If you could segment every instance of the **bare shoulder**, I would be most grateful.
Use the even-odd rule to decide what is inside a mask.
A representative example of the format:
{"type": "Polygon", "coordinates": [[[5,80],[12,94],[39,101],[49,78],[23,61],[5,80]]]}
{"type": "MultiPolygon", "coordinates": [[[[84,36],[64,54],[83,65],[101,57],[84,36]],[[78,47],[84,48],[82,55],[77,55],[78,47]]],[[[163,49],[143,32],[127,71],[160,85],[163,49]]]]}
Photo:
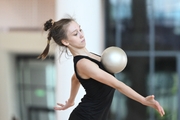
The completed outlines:
{"type": "Polygon", "coordinates": [[[80,78],[88,79],[92,77],[91,75],[94,74],[95,76],[96,72],[96,71],[100,70],[99,69],[98,65],[92,61],[86,58],[83,58],[79,60],[76,65],[77,70],[78,74],[82,77],[80,78]]]}
{"type": "Polygon", "coordinates": [[[98,67],[98,65],[92,61],[88,59],[84,58],[83,58],[77,62],[77,68],[83,69],[88,68],[92,68],[96,66],[98,67]]]}

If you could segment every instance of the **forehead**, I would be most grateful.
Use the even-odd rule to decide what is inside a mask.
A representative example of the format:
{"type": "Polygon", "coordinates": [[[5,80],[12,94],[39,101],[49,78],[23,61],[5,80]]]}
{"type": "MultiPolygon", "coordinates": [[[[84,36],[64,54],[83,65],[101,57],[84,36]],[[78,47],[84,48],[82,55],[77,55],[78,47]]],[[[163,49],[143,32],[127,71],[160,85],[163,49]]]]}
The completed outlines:
{"type": "Polygon", "coordinates": [[[67,28],[67,32],[71,33],[75,31],[77,28],[78,30],[80,26],[77,22],[73,21],[71,22],[70,22],[69,26],[67,28]]]}

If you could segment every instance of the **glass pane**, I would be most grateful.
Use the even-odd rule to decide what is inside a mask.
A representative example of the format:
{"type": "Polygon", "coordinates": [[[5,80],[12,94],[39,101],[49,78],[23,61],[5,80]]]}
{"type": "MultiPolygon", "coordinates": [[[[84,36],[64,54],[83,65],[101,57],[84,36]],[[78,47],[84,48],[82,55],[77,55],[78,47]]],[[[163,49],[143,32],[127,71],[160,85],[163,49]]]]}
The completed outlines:
{"type": "Polygon", "coordinates": [[[117,46],[121,47],[125,50],[147,50],[149,49],[148,32],[149,27],[148,26],[147,16],[146,9],[146,1],[144,0],[109,0],[107,4],[109,4],[110,5],[106,8],[110,11],[107,11],[106,26],[106,47],[114,45],[117,46]]]}
{"type": "MultiPolygon", "coordinates": [[[[155,62],[156,65],[154,79],[150,82],[154,84],[154,89],[155,95],[157,100],[158,99],[164,108],[164,109],[168,115],[166,116],[165,117],[163,120],[177,120],[178,110],[178,77],[176,69],[176,58],[174,57],[156,57],[155,62]]],[[[157,113],[155,114],[156,119],[161,120],[160,116],[157,115],[157,113]]]]}
{"type": "Polygon", "coordinates": [[[53,60],[49,60],[41,61],[28,58],[25,59],[21,57],[17,59],[19,71],[17,72],[19,73],[18,80],[20,103],[21,108],[20,106],[21,119],[26,120],[26,119],[33,120],[55,120],[55,116],[53,108],[55,104],[55,67],[54,62],[53,60]]]}
{"type": "Polygon", "coordinates": [[[150,82],[154,82],[154,94],[156,98],[160,103],[163,107],[167,115],[166,114],[163,118],[158,115],[160,114],[154,111],[153,111],[155,115],[155,120],[179,120],[177,119],[178,111],[178,81],[177,77],[178,78],[176,73],[172,71],[160,71],[155,73],[153,81],[150,82]]]}
{"type": "Polygon", "coordinates": [[[153,0],[154,17],[155,21],[155,45],[156,50],[180,50],[180,1],[178,0],[153,0]]]}

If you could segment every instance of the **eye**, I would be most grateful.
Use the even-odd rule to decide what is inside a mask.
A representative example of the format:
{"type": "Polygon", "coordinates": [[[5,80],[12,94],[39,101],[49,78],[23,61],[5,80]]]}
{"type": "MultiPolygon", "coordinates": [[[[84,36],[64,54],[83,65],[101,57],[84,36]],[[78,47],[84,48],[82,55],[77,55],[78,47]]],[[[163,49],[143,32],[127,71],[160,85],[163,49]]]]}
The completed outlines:
{"type": "Polygon", "coordinates": [[[81,32],[82,32],[82,29],[78,30],[81,32]]]}
{"type": "Polygon", "coordinates": [[[73,35],[76,36],[77,36],[78,33],[77,32],[73,35]]]}

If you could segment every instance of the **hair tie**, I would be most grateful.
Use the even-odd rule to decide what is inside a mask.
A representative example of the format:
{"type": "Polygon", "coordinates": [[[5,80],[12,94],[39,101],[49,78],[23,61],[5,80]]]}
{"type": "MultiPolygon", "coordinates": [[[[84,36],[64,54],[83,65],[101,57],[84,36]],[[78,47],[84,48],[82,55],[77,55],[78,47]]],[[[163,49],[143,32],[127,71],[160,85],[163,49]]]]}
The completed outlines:
{"type": "Polygon", "coordinates": [[[51,19],[52,26],[53,26],[55,22],[51,19]]]}
{"type": "Polygon", "coordinates": [[[47,44],[50,44],[50,40],[47,40],[47,44]]]}

